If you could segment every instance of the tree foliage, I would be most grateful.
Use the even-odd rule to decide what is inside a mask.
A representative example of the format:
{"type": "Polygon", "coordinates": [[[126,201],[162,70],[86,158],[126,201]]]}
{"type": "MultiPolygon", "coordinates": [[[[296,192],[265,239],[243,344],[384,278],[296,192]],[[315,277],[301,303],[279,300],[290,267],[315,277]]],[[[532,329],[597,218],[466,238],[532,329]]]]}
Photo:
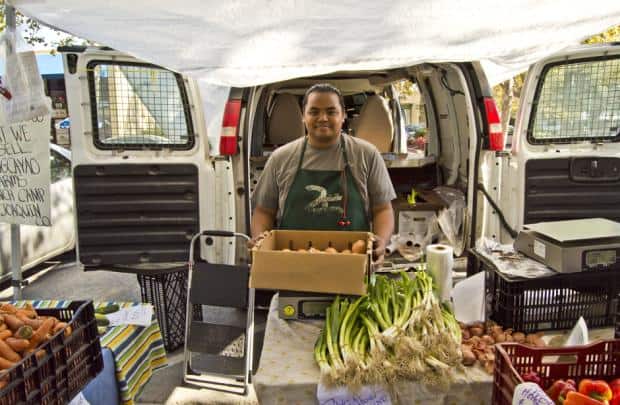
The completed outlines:
{"type": "MultiPolygon", "coordinates": [[[[16,25],[21,28],[25,41],[32,46],[40,45],[46,47],[55,48],[59,46],[80,44],[78,45],[91,45],[94,43],[64,33],[59,31],[48,28],[47,32],[54,34],[52,35],[43,35],[41,24],[37,21],[27,17],[16,11],[16,25]]],[[[0,0],[0,34],[6,28],[5,13],[5,0],[0,0]]],[[[56,51],[52,50],[49,52],[53,53],[56,51]]]]}

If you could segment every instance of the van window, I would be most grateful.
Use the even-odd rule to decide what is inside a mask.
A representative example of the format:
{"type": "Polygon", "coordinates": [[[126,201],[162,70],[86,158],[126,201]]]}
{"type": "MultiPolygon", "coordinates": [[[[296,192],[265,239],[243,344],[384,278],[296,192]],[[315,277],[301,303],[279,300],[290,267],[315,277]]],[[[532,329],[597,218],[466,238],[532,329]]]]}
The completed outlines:
{"type": "Polygon", "coordinates": [[[412,152],[421,151],[424,156],[426,146],[428,139],[428,122],[426,108],[424,98],[417,83],[410,80],[403,80],[395,83],[395,87],[398,91],[400,104],[407,134],[407,151],[412,152]]]}
{"type": "Polygon", "coordinates": [[[89,86],[95,99],[90,101],[95,145],[102,149],[140,149],[146,147],[167,147],[179,149],[190,149],[194,143],[194,136],[189,116],[187,99],[182,80],[180,76],[170,71],[150,65],[128,64],[113,64],[94,61],[88,65],[89,86]]]}
{"type": "Polygon", "coordinates": [[[528,132],[529,143],[567,143],[579,141],[616,140],[620,134],[620,73],[620,58],[585,60],[551,65],[544,70],[535,97],[528,132]]]}

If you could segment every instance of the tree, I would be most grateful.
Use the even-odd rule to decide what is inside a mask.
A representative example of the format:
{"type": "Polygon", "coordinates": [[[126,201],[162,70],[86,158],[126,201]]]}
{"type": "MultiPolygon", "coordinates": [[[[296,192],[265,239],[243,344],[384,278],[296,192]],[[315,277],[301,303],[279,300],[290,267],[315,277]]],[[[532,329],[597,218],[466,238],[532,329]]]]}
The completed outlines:
{"type": "MultiPolygon", "coordinates": [[[[16,11],[16,25],[22,28],[25,41],[31,45],[42,45],[46,47],[54,48],[60,46],[77,44],[84,45],[92,45],[93,43],[65,33],[46,27],[46,32],[52,33],[52,35],[43,35],[41,24],[37,21],[27,17],[16,11]]],[[[5,13],[5,0],[0,0],[0,34],[6,28],[5,13]]],[[[55,52],[53,49],[51,53],[55,52]]]]}

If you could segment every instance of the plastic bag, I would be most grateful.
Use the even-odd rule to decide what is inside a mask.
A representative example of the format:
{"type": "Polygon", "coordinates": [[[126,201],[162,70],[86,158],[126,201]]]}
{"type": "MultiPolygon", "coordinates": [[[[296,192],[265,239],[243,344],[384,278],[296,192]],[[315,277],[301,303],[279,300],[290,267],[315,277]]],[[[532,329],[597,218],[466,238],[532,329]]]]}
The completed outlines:
{"type": "Polygon", "coordinates": [[[447,243],[453,247],[455,255],[459,256],[463,253],[465,240],[464,236],[463,221],[466,211],[465,195],[457,189],[449,189],[445,187],[439,187],[434,190],[449,202],[449,208],[441,210],[438,216],[438,223],[441,230],[447,239],[447,243]]]}
{"type": "Polygon", "coordinates": [[[5,63],[5,74],[2,78],[2,86],[8,90],[8,96],[0,97],[5,120],[8,123],[20,122],[51,114],[51,100],[45,95],[43,81],[39,71],[34,51],[28,50],[28,46],[22,37],[8,30],[0,39],[3,49],[0,54],[4,55],[5,63]]]}

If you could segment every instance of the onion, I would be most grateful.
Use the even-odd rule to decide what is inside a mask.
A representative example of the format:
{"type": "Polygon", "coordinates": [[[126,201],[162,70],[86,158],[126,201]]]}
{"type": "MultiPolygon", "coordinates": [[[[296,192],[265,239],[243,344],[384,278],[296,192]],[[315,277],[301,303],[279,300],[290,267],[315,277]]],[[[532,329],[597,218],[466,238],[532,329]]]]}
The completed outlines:
{"type": "Polygon", "coordinates": [[[470,331],[468,329],[464,329],[461,331],[462,339],[462,340],[466,340],[470,338],[471,336],[470,331]]]}
{"type": "Polygon", "coordinates": [[[489,345],[491,345],[495,344],[496,341],[497,340],[492,337],[488,335],[484,335],[481,337],[482,341],[483,341],[489,345]]]}
{"type": "Polygon", "coordinates": [[[476,361],[476,355],[470,349],[466,349],[464,346],[462,349],[462,354],[463,358],[462,361],[463,365],[468,366],[472,366],[476,361]]]}
{"type": "Polygon", "coordinates": [[[515,332],[512,336],[515,342],[522,343],[524,343],[526,337],[524,333],[520,332],[515,332]]]}
{"type": "Polygon", "coordinates": [[[470,330],[471,335],[476,336],[481,336],[485,333],[484,332],[483,328],[476,326],[472,326],[474,327],[470,327],[469,332],[470,330]]]}
{"type": "Polygon", "coordinates": [[[497,343],[502,343],[506,341],[507,339],[507,334],[502,332],[500,333],[498,333],[494,336],[497,343]]]}

